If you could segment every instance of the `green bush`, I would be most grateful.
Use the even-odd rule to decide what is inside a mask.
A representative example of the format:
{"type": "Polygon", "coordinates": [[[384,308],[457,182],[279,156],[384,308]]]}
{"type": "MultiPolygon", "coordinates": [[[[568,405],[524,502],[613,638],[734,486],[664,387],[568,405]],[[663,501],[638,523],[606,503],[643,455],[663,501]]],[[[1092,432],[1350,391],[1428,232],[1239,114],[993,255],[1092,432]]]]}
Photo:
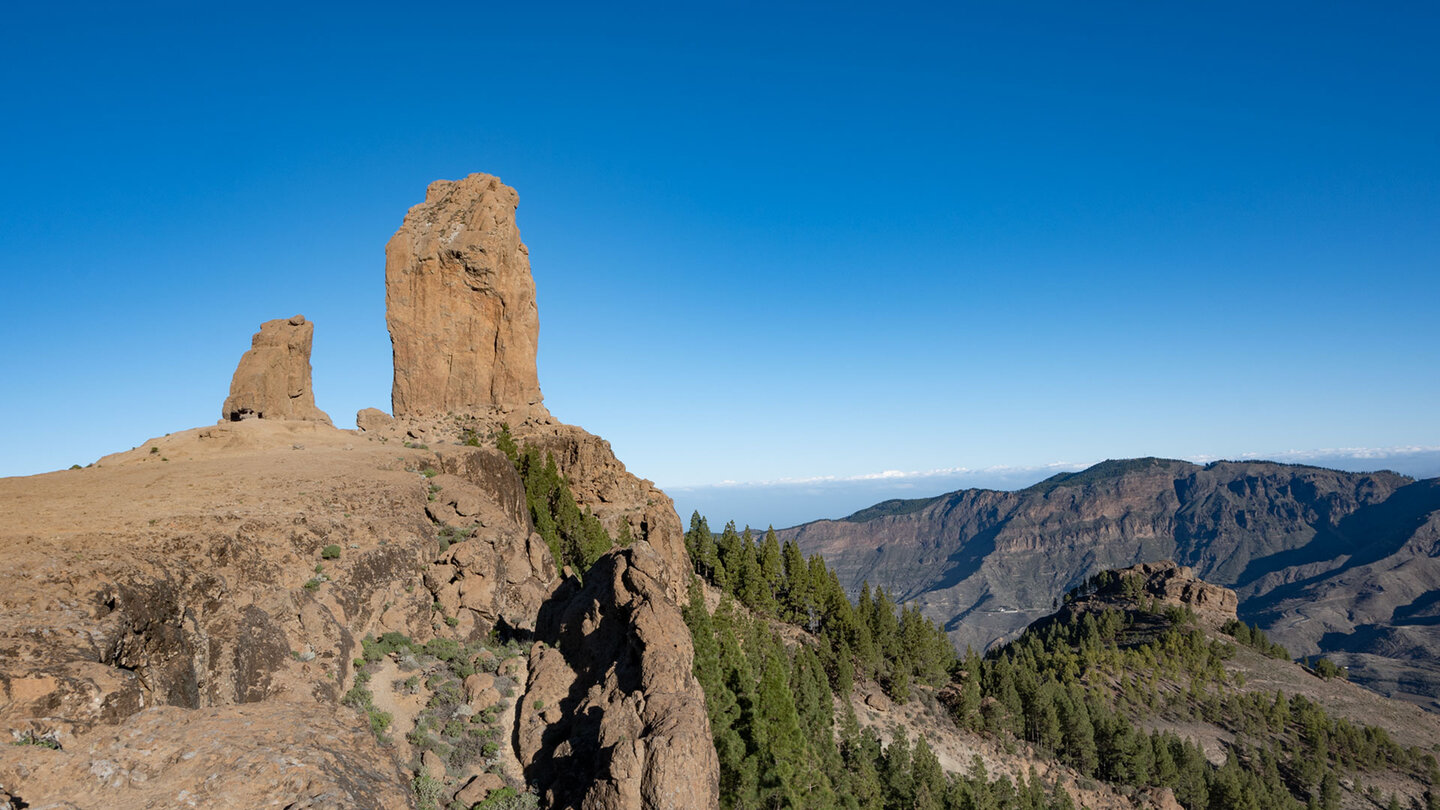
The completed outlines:
{"type": "Polygon", "coordinates": [[[333,544],[325,546],[321,553],[322,559],[330,560],[337,559],[341,556],[342,548],[338,545],[333,544]]]}
{"type": "Polygon", "coordinates": [[[444,786],[442,782],[425,772],[421,772],[414,778],[413,785],[418,807],[422,810],[439,810],[444,786]]]}

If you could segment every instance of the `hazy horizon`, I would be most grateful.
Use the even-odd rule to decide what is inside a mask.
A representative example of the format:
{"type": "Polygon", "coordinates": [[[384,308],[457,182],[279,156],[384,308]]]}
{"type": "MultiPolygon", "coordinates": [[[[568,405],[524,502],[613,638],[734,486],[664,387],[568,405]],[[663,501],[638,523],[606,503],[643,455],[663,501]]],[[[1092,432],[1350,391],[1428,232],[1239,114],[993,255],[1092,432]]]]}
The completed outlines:
{"type": "MultiPolygon", "coordinates": [[[[1019,490],[1057,474],[1085,469],[1107,459],[1097,459],[1083,463],[1058,462],[1036,467],[999,467],[983,469],[945,469],[913,472],[889,471],[845,478],[821,476],[807,479],[751,482],[726,482],[709,485],[660,486],[674,499],[678,513],[687,526],[691,512],[698,511],[717,532],[728,521],[759,530],[772,525],[777,529],[821,519],[839,519],[886,500],[929,498],[964,489],[1019,490]]],[[[1440,477],[1440,447],[1418,448],[1351,448],[1236,455],[1223,458],[1206,456],[1181,459],[1201,464],[1217,461],[1271,461],[1357,472],[1388,470],[1419,479],[1440,477]]]]}

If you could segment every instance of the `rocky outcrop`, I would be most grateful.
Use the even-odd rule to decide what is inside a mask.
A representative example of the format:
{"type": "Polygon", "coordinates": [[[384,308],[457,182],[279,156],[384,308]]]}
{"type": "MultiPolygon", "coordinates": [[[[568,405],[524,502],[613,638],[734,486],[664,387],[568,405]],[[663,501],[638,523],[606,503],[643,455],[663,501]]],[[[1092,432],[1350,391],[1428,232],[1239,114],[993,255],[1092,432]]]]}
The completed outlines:
{"type": "Polygon", "coordinates": [[[554,421],[542,404],[536,375],[534,286],[514,222],[515,193],[490,176],[434,184],[387,247],[387,316],[395,348],[394,417],[370,408],[357,413],[357,431],[337,431],[314,405],[309,362],[313,326],[300,317],[265,323],[238,367],[221,424],[167,435],[78,470],[0,482],[0,732],[30,745],[0,745],[0,806],[403,807],[413,802],[399,757],[439,779],[447,800],[479,801],[501,787],[524,789],[520,761],[556,806],[715,808],[718,772],[686,627],[677,606],[685,564],[682,531],[668,496],[628,472],[600,438],[554,421]],[[561,573],[531,522],[524,483],[504,453],[476,444],[502,424],[514,426],[516,438],[554,456],[580,502],[612,532],[636,538],[557,594],[561,573]],[[408,738],[420,725],[418,706],[443,717],[449,758],[408,738]],[[533,675],[514,645],[539,638],[533,675]],[[361,640],[387,634],[379,661],[361,640]]]}
{"type": "Polygon", "coordinates": [[[487,636],[493,629],[532,632],[541,609],[557,583],[557,569],[546,543],[532,529],[526,507],[523,483],[507,458],[498,451],[478,448],[446,449],[437,457],[437,469],[446,471],[430,479],[427,513],[438,525],[447,545],[424,572],[424,583],[445,616],[456,618],[455,634],[462,638],[487,636]]]}
{"type": "Polygon", "coordinates": [[[386,247],[386,315],[394,352],[392,412],[396,417],[428,416],[543,409],[536,367],[538,319],[534,284],[527,253],[514,219],[519,195],[492,175],[474,174],[458,181],[437,181],[428,186],[425,202],[412,208],[386,247]]]}
{"type": "Polygon", "coordinates": [[[1196,575],[1194,569],[1167,561],[1140,564],[1108,572],[1103,577],[1103,584],[1094,579],[1068,602],[1064,612],[1099,610],[1117,606],[1130,607],[1146,599],[1153,599],[1158,606],[1172,605],[1187,608],[1203,623],[1217,628],[1237,618],[1238,598],[1234,591],[1202,581],[1196,575]]]}
{"type": "Polygon", "coordinates": [[[619,535],[622,522],[632,537],[646,540],[664,560],[672,573],[668,578],[670,598],[678,604],[684,599],[683,572],[690,570],[684,543],[684,531],[671,499],[652,482],[630,473],[614,454],[609,442],[574,426],[549,422],[519,426],[515,436],[522,445],[535,447],[544,455],[553,456],[559,470],[568,481],[579,505],[592,511],[613,535],[619,535]]]}
{"type": "Polygon", "coordinates": [[[222,421],[239,421],[252,418],[330,422],[329,416],[316,407],[312,386],[311,354],[314,326],[301,315],[264,322],[252,340],[252,348],[243,355],[233,376],[229,394],[222,407],[222,421]]]}
{"type": "Polygon", "coordinates": [[[718,764],[704,707],[704,695],[692,671],[693,647],[679,608],[668,597],[671,572],[666,562],[642,540],[605,556],[590,570],[583,590],[571,587],[558,593],[542,616],[538,642],[531,652],[528,687],[520,712],[517,739],[527,778],[543,786],[545,806],[597,808],[714,808],[718,806],[718,764]]]}

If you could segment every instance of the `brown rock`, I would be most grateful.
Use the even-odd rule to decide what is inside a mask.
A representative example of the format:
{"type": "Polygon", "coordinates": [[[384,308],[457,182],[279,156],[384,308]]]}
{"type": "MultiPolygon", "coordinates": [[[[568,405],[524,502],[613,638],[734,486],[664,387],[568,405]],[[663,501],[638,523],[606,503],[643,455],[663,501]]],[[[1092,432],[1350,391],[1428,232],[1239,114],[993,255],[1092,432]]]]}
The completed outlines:
{"type": "Polygon", "coordinates": [[[239,421],[250,418],[317,421],[330,423],[329,417],[315,406],[311,380],[310,356],[313,338],[313,324],[298,315],[292,318],[266,321],[252,339],[252,348],[243,355],[233,376],[229,395],[222,408],[222,421],[239,421]]]}
{"type": "Polygon", "coordinates": [[[504,780],[496,774],[486,772],[478,775],[472,779],[454,795],[453,799],[467,808],[484,800],[491,792],[504,786],[504,780]]]}
{"type": "MultiPolygon", "coordinates": [[[[495,676],[490,673],[482,673],[469,674],[463,681],[463,685],[468,702],[474,704],[479,696],[487,690],[491,690],[495,683],[495,676]]],[[[482,704],[476,708],[483,708],[490,704],[482,704]]]]}
{"type": "Polygon", "coordinates": [[[433,778],[438,779],[443,779],[446,774],[446,767],[444,761],[437,753],[432,750],[426,749],[422,756],[422,770],[433,778]]]}
{"type": "Polygon", "coordinates": [[[514,220],[519,195],[492,175],[475,174],[458,181],[437,181],[428,186],[425,202],[412,208],[386,247],[386,287],[387,321],[394,351],[393,413],[398,417],[488,412],[492,410],[541,407],[542,398],[536,370],[538,314],[528,255],[514,220]]]}
{"type": "Polygon", "coordinates": [[[390,430],[394,425],[394,418],[377,408],[365,408],[357,412],[356,423],[358,429],[365,432],[380,432],[390,430]]]}
{"type": "Polygon", "coordinates": [[[527,779],[539,785],[546,806],[689,808],[707,809],[718,807],[718,766],[701,689],[692,672],[693,647],[679,608],[668,597],[670,571],[665,561],[643,540],[602,557],[588,572],[584,589],[559,593],[543,613],[539,636],[549,641],[533,648],[526,694],[520,708],[516,739],[527,779]]]}
{"type": "Polygon", "coordinates": [[[130,717],[122,725],[100,729],[82,744],[55,751],[40,747],[0,745],[0,796],[22,797],[29,807],[103,807],[118,810],[185,806],[227,808],[295,806],[329,810],[407,807],[411,800],[405,778],[362,721],[349,710],[317,711],[314,705],[269,702],[242,706],[196,709],[153,707],[130,717]]]}
{"type": "Polygon", "coordinates": [[[627,530],[632,538],[646,540],[671,569],[669,597],[679,604],[685,600],[683,573],[689,569],[689,560],[684,544],[684,531],[671,499],[652,482],[632,474],[615,455],[608,441],[577,427],[550,422],[521,425],[514,432],[521,445],[534,445],[543,455],[553,456],[558,469],[566,478],[579,505],[592,511],[615,537],[627,530]]]}

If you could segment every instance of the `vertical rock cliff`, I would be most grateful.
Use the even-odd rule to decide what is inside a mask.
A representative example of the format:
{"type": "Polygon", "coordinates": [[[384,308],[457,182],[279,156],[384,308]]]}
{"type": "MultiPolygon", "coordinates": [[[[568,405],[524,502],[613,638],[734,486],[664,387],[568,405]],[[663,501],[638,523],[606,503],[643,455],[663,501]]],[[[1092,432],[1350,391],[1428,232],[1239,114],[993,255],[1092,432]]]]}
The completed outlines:
{"type": "Polygon", "coordinates": [[[387,321],[394,352],[393,414],[397,416],[431,416],[540,406],[542,399],[536,369],[538,314],[527,252],[515,223],[518,194],[491,175],[473,174],[459,181],[436,181],[428,187],[425,201],[411,209],[386,248],[386,289],[387,321]]]}

